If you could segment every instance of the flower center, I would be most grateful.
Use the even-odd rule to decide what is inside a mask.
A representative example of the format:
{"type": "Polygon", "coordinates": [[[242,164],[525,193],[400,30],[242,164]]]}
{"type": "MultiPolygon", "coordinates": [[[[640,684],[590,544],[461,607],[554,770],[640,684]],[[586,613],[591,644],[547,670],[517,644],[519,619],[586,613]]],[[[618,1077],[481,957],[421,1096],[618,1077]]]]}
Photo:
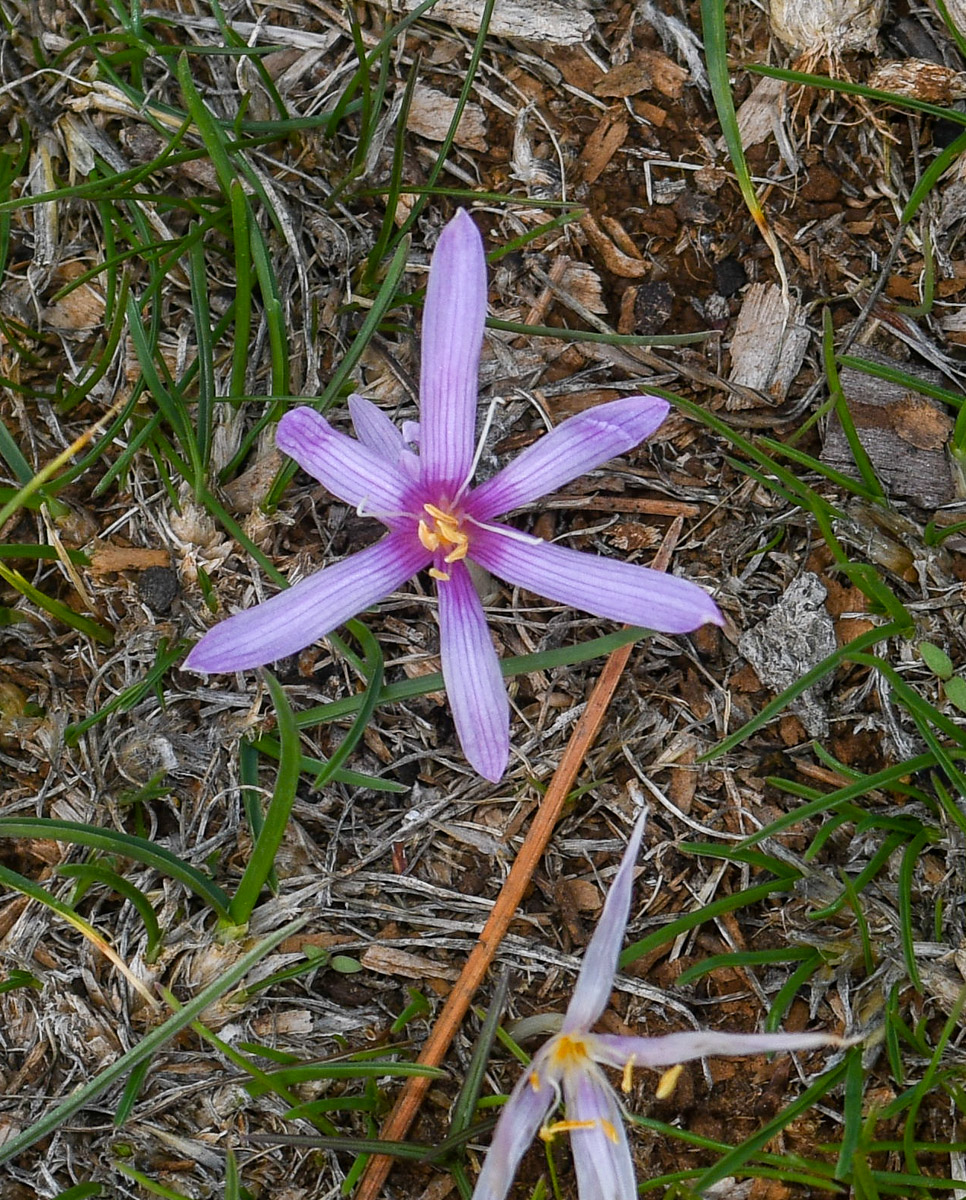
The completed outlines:
{"type": "Polygon", "coordinates": [[[558,1035],[552,1054],[552,1059],[555,1065],[563,1070],[581,1067],[585,1065],[589,1057],[586,1045],[582,1038],[568,1034],[558,1035]]]}
{"type": "MultiPolygon", "coordinates": [[[[462,530],[461,517],[445,511],[430,503],[425,503],[422,508],[427,517],[418,519],[418,536],[422,545],[431,552],[443,551],[443,562],[449,564],[462,560],[467,556],[469,548],[469,536],[462,530]]],[[[440,580],[449,580],[449,574],[434,567],[430,569],[430,575],[440,580]]]]}

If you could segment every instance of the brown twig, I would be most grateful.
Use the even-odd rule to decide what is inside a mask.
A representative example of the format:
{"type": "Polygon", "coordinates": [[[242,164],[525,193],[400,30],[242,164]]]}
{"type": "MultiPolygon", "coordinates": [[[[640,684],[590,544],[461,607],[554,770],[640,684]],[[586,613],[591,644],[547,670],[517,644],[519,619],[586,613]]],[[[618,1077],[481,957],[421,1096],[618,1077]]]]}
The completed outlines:
{"type": "MultiPolygon", "coordinates": [[[[475,946],[443,1008],[418,1059],[419,1065],[440,1066],[513,918],[551,836],[565,800],[598,733],[612,697],[633,648],[633,642],[610,654],[545,794],[530,829],[475,946]]],[[[388,1141],[403,1139],[412,1124],[431,1081],[428,1076],[409,1076],[379,1136],[388,1141]]],[[[362,1177],[355,1200],[376,1200],[394,1161],[391,1156],[376,1155],[371,1158],[362,1177]]],[[[683,525],[683,516],[675,518],[654,559],[653,567],[665,571],[683,525]]]]}

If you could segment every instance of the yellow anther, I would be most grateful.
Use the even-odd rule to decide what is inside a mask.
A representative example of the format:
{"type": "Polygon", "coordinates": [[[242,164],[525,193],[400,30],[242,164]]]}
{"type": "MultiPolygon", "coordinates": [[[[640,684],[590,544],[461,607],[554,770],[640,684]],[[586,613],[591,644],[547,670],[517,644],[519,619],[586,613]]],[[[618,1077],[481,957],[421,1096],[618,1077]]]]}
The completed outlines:
{"type": "Polygon", "coordinates": [[[663,1100],[669,1098],[673,1092],[678,1080],[684,1069],[682,1064],[678,1064],[673,1066],[663,1073],[658,1083],[655,1094],[657,1099],[663,1100]]]}
{"type": "Polygon", "coordinates": [[[534,1092],[539,1092],[541,1086],[539,1076],[536,1071],[532,1071],[528,1077],[528,1081],[531,1087],[534,1092]]]}
{"type": "MultiPolygon", "coordinates": [[[[434,567],[430,567],[428,573],[431,577],[441,581],[448,581],[452,578],[449,574],[434,567]]],[[[450,561],[448,558],[444,561],[450,561]]]]}
{"type": "Polygon", "coordinates": [[[426,549],[432,552],[436,551],[440,545],[440,539],[438,535],[435,531],[430,529],[424,520],[420,520],[418,524],[418,536],[421,543],[426,549]]]}
{"type": "Polygon", "coordinates": [[[636,1058],[633,1054],[627,1061],[623,1069],[621,1086],[622,1090],[625,1094],[630,1092],[632,1080],[632,1072],[636,1058]]]}
{"type": "Polygon", "coordinates": [[[600,1123],[607,1137],[612,1143],[617,1144],[618,1142],[618,1134],[613,1124],[609,1121],[601,1118],[600,1123]]]}

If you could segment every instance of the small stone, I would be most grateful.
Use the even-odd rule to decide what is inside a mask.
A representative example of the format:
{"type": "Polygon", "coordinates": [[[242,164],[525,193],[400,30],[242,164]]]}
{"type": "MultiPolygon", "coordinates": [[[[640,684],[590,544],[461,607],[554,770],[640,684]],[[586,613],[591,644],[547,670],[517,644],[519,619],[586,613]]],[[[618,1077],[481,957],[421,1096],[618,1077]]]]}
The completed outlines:
{"type": "Polygon", "coordinates": [[[137,583],[138,593],[141,599],[155,614],[166,615],[179,592],[180,587],[177,574],[171,568],[156,566],[145,569],[139,574],[137,583]]]}
{"type": "Polygon", "coordinates": [[[730,255],[715,263],[713,270],[716,290],[721,296],[729,297],[740,291],[747,283],[747,274],[744,267],[738,259],[730,255]]]}

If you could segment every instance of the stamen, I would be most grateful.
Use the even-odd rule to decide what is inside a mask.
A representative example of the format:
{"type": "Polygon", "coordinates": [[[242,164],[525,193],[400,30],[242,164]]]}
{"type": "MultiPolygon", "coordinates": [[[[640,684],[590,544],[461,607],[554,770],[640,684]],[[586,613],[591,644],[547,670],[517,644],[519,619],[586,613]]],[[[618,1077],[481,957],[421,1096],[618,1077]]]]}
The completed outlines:
{"type": "MultiPolygon", "coordinates": [[[[550,1142],[557,1133],[592,1129],[599,1123],[596,1119],[589,1120],[562,1120],[540,1128],[539,1135],[542,1140],[550,1142]]],[[[610,1125],[611,1133],[615,1132],[610,1125]]],[[[609,1125],[608,1121],[601,1124],[609,1125]]]]}
{"type": "Polygon", "coordinates": [[[632,1073],[634,1064],[636,1060],[636,1056],[632,1054],[627,1061],[623,1069],[622,1081],[621,1085],[622,1091],[626,1094],[630,1092],[632,1081],[632,1073]]]}
{"type": "MultiPolygon", "coordinates": [[[[450,581],[451,577],[449,574],[434,567],[428,569],[428,574],[433,578],[440,581],[450,581]]],[[[449,562],[449,559],[444,560],[449,562]]]]}
{"type": "Polygon", "coordinates": [[[528,1081],[531,1087],[534,1092],[539,1092],[541,1086],[539,1076],[536,1071],[532,1071],[528,1077],[528,1081]]]}
{"type": "Polygon", "coordinates": [[[543,544],[545,539],[539,537],[511,527],[501,527],[480,521],[466,513],[464,519],[480,528],[503,537],[530,545],[543,544]]]}
{"type": "Polygon", "coordinates": [[[617,1144],[618,1142],[618,1137],[617,1132],[613,1124],[609,1121],[601,1118],[600,1123],[607,1137],[612,1143],[617,1144]]]}
{"type": "Polygon", "coordinates": [[[678,1064],[671,1067],[663,1073],[658,1083],[655,1093],[656,1098],[662,1100],[669,1098],[673,1092],[679,1078],[683,1071],[683,1064],[678,1064]]]}
{"type": "Polygon", "coordinates": [[[454,498],[454,504],[460,499],[471,483],[480,461],[493,419],[496,407],[502,403],[501,399],[495,397],[490,403],[474,453],[472,462],[466,477],[458,489],[454,498]]]}

